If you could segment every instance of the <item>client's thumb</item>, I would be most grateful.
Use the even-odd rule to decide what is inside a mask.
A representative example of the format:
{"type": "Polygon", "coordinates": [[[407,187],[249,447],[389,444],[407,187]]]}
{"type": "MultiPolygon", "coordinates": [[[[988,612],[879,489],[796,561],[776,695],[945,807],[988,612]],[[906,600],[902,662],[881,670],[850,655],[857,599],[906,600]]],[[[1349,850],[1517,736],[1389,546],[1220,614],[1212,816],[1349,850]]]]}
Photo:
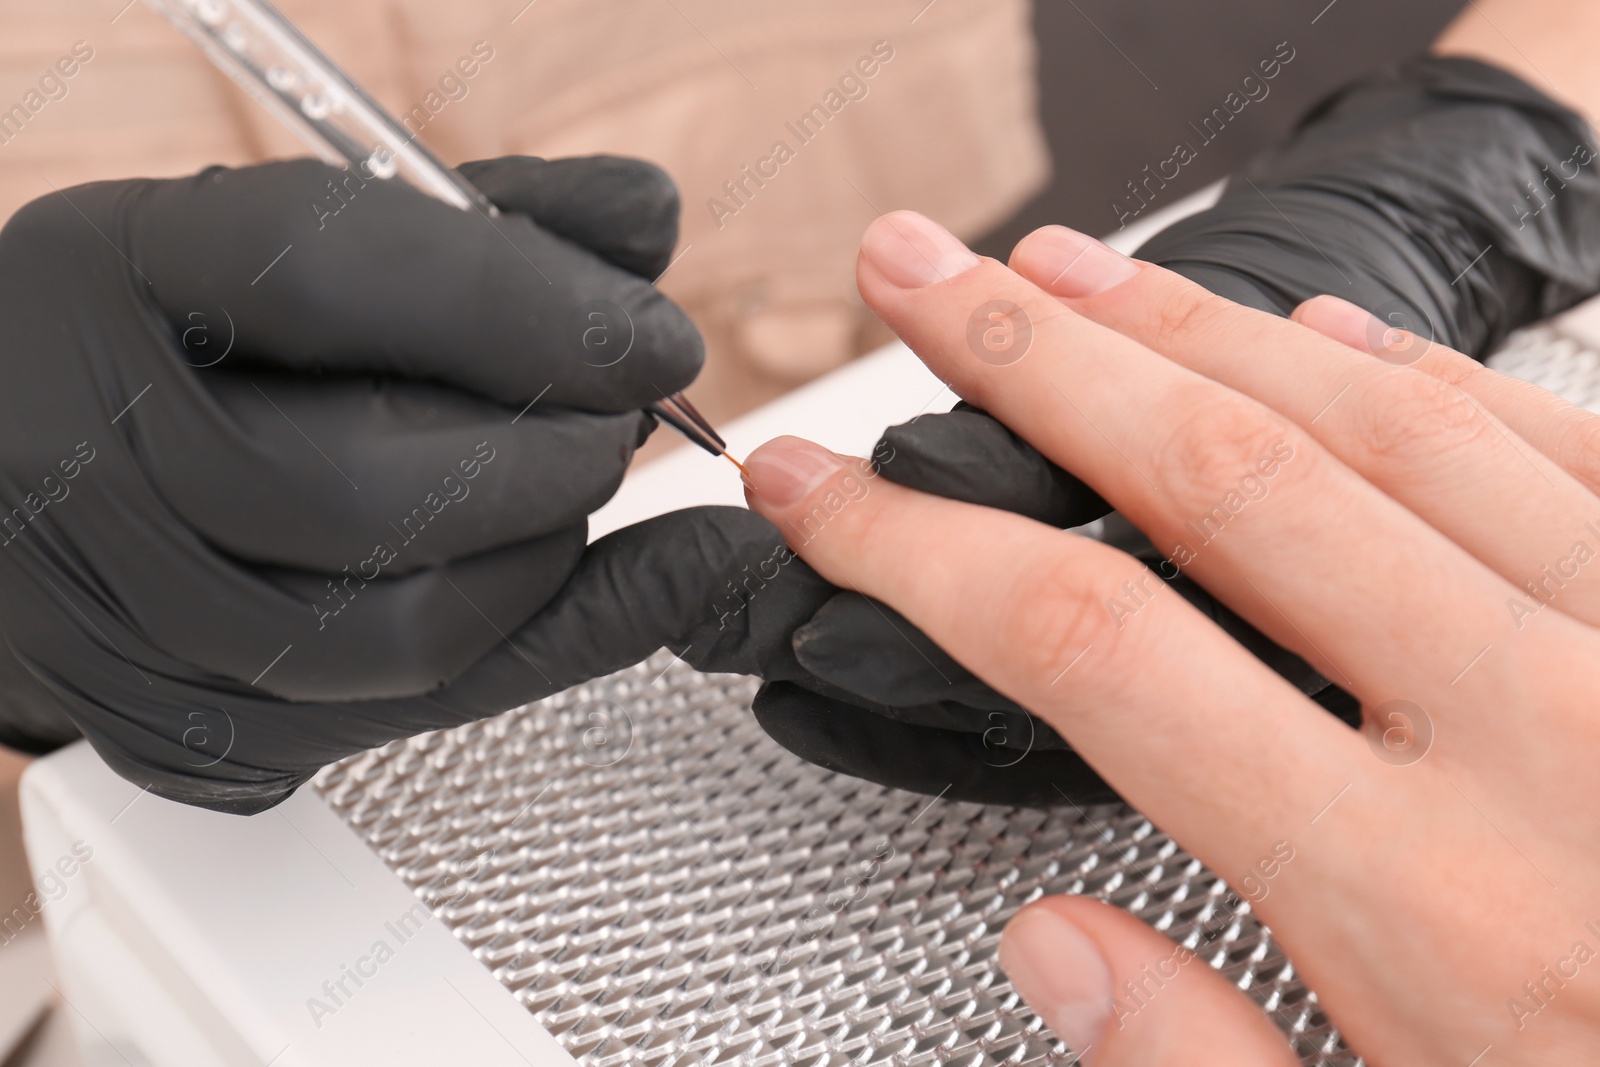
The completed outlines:
{"type": "Polygon", "coordinates": [[[1057,895],[1025,908],[1005,927],[999,960],[1011,983],[1053,1032],[1091,1067],[1291,1067],[1298,1063],[1282,1036],[1248,998],[1191,950],[1178,945],[1122,910],[1092,899],[1057,895]]]}

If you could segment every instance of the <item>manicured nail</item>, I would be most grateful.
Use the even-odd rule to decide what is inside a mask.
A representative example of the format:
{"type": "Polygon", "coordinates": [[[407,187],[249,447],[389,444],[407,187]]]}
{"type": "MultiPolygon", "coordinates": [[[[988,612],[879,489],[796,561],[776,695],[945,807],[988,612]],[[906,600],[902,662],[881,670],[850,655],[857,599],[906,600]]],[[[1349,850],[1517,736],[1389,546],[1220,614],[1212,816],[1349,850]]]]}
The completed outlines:
{"type": "Polygon", "coordinates": [[[747,457],[744,464],[749,474],[747,485],[751,493],[770,506],[782,508],[800,501],[847,464],[847,460],[812,442],[792,436],[781,436],[762,445],[747,457]]]}
{"type": "Polygon", "coordinates": [[[1112,1013],[1112,975],[1096,944],[1070,922],[1043,905],[1024,909],[1006,926],[999,950],[1000,965],[1012,984],[1056,1036],[1071,1049],[1080,1054],[1100,1040],[1112,1013]]]}
{"type": "Polygon", "coordinates": [[[889,282],[902,288],[913,289],[947,280],[976,266],[981,261],[948,231],[923,215],[910,211],[895,211],[875,220],[863,235],[861,248],[864,256],[889,282]]]}
{"type": "Polygon", "coordinates": [[[1381,320],[1356,304],[1332,295],[1323,295],[1311,299],[1301,304],[1292,317],[1302,324],[1336,341],[1358,350],[1376,354],[1389,343],[1391,333],[1399,340],[1400,331],[1391,329],[1381,320]]]}
{"type": "MultiPolygon", "coordinates": [[[[1429,342],[1417,334],[1398,328],[1350,301],[1331,295],[1321,295],[1302,303],[1291,316],[1294,320],[1344,345],[1370,354],[1391,363],[1405,365],[1416,361],[1428,350],[1429,342]]],[[[1396,317],[1404,322],[1410,316],[1397,310],[1396,317]]]]}
{"type": "Polygon", "coordinates": [[[1137,263],[1096,240],[1064,226],[1052,225],[1037,230],[1020,243],[1013,258],[1013,264],[1019,272],[1054,295],[1071,298],[1090,297],[1106,291],[1136,276],[1142,270],[1137,263]]]}

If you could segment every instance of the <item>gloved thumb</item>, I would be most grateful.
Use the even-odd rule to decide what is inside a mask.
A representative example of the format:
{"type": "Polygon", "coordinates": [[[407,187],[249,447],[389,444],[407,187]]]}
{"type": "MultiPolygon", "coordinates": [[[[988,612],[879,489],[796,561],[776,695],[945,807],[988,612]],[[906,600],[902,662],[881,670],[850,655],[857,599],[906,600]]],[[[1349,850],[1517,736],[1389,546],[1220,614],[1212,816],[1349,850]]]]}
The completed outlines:
{"type": "Polygon", "coordinates": [[[1011,983],[1050,1029],[1090,1067],[1293,1067],[1299,1062],[1280,1033],[1254,1004],[1194,951],[1178,945],[1123,910],[1089,898],[1056,895],[1023,909],[1006,927],[999,951],[1000,963],[1011,983]]]}
{"type": "Polygon", "coordinates": [[[654,163],[625,157],[597,156],[546,160],[534,157],[509,156],[460,164],[459,171],[502,210],[524,214],[545,229],[578,244],[620,268],[653,282],[670,263],[678,238],[680,198],[672,178],[654,163]]]}

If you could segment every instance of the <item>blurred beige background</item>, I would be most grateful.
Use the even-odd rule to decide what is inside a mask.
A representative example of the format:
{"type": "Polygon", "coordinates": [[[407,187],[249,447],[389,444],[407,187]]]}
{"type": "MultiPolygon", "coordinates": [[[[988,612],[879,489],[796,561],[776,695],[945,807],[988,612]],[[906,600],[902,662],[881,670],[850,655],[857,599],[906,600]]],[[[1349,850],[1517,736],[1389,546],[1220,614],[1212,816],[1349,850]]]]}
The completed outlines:
{"type": "MultiPolygon", "coordinates": [[[[661,283],[688,310],[708,338],[708,367],[689,394],[712,421],[722,421],[834,367],[883,340],[853,290],[855,238],[879,211],[909,206],[936,216],[970,238],[996,226],[1047,183],[1048,156],[1036,116],[1034,54],[1026,0],[944,1],[917,18],[923,0],[823,0],[784,6],[718,0],[524,1],[350,0],[337,4],[284,0],[277,6],[396,115],[415,115],[412,127],[447,163],[513,153],[559,156],[606,152],[652,158],[674,175],[685,200],[680,257],[661,283]]],[[[52,5],[6,2],[0,56],[0,113],[58,57],[92,50],[93,58],[0,149],[0,217],[52,189],[96,178],[185,174],[212,163],[242,164],[306,150],[142,3],[123,12],[100,0],[66,0],[52,5]]]]}

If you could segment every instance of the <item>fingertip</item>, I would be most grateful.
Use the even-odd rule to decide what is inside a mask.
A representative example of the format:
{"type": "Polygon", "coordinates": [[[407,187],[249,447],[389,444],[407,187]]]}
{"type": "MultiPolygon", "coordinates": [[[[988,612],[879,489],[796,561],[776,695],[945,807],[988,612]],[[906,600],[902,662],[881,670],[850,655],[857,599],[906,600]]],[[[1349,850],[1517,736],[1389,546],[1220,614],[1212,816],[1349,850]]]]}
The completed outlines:
{"type": "MultiPolygon", "coordinates": [[[[681,198],[677,185],[666,170],[650,161],[629,157],[602,155],[552,161],[551,168],[572,183],[571,210],[589,220],[589,225],[573,228],[572,236],[620,266],[653,283],[668,269],[678,242],[681,214],[681,198]]],[[[541,222],[560,232],[567,223],[562,219],[545,218],[541,222]]]]}
{"type": "Polygon", "coordinates": [[[1014,271],[1053,295],[1066,298],[1086,298],[1100,294],[1138,276],[1142,270],[1140,264],[1088,235],[1061,225],[1049,225],[1035,230],[1016,245],[1010,258],[1010,266],[1014,271]]]}
{"type": "Polygon", "coordinates": [[[636,413],[637,420],[631,448],[624,449],[623,463],[631,462],[633,453],[643,446],[658,426],[659,421],[648,409],[641,409],[636,413]]]}
{"type": "Polygon", "coordinates": [[[860,246],[860,254],[873,265],[881,278],[898,289],[911,290],[947,281],[979,265],[981,260],[948,230],[920,213],[907,210],[897,210],[875,219],[864,232],[860,246]]]}
{"type": "Polygon", "coordinates": [[[804,499],[849,464],[846,459],[815,443],[788,435],[775,438],[760,446],[745,459],[744,466],[747,472],[746,495],[753,509],[776,522],[786,511],[804,499]]]}
{"type": "Polygon", "coordinates": [[[605,374],[613,374],[614,403],[622,407],[641,407],[687,387],[698,377],[705,360],[704,338],[686,312],[662,292],[642,280],[622,280],[616,291],[618,301],[599,300],[581,304],[572,322],[573,347],[582,360],[605,374]],[[606,323],[609,332],[595,332],[589,323],[606,323]],[[604,339],[604,346],[590,344],[591,336],[604,339]]]}
{"type": "Polygon", "coordinates": [[[1098,1043],[1112,1014],[1114,1000],[1112,969],[1096,941],[1066,914],[1066,909],[1050,906],[1051,901],[1042,901],[1022,910],[1005,927],[998,952],[1000,965],[1015,988],[1061,1041],[1085,1058],[1098,1043]]]}
{"type": "Polygon", "coordinates": [[[529,156],[508,156],[462,164],[458,170],[472,181],[502,210],[526,214],[542,227],[575,242],[624,269],[648,280],[658,277],[670,262],[678,235],[681,200],[675,183],[665,170],[645,160],[609,155],[547,159],[529,156]]]}
{"type": "Polygon", "coordinates": [[[858,251],[856,266],[856,284],[858,293],[866,307],[899,334],[893,320],[899,312],[898,299],[904,293],[903,289],[892,282],[879,268],[872,258],[863,251],[858,251]]]}
{"type": "Polygon", "coordinates": [[[1342,344],[1369,354],[1381,354],[1399,339],[1400,331],[1391,328],[1381,320],[1356,304],[1336,296],[1324,294],[1303,301],[1290,315],[1291,320],[1342,344]]]}
{"type": "Polygon", "coordinates": [[[1299,1062],[1275,1026],[1235,985],[1205,963],[1197,949],[1175,942],[1121,908],[1090,897],[1065,895],[1044,898],[1019,912],[1006,927],[1000,945],[1000,962],[1008,978],[1041,1019],[1090,1066],[1178,1062],[1233,1067],[1288,1067],[1299,1062]]]}
{"type": "Polygon", "coordinates": [[[856,261],[856,281],[858,292],[870,306],[874,306],[875,295],[889,284],[863,250],[858,249],[856,261]]]}

